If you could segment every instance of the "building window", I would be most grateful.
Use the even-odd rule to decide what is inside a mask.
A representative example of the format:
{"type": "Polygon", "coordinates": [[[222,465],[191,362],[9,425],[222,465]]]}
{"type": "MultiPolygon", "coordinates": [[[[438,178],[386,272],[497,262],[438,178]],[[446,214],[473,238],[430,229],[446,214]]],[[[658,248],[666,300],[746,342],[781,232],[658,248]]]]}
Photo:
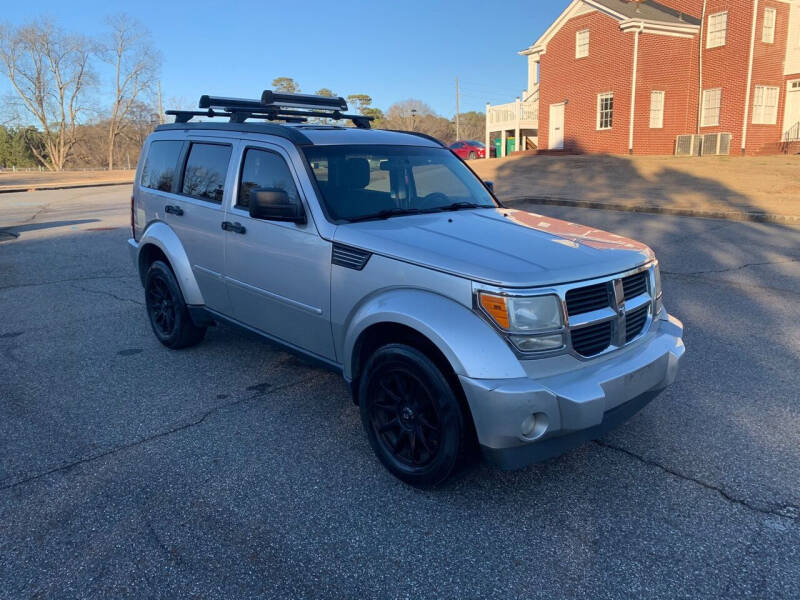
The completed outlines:
{"type": "Polygon", "coordinates": [[[779,91],[778,87],[756,85],[755,89],[753,109],[753,124],[769,124],[773,125],[777,123],[778,101],[779,91]]]}
{"type": "Polygon", "coordinates": [[[718,126],[720,121],[721,99],[722,88],[703,90],[702,116],[701,121],[701,127],[718,126]]]}
{"type": "Polygon", "coordinates": [[[650,128],[663,128],[665,93],[664,91],[651,91],[650,112],[650,128]]]}
{"type": "Polygon", "coordinates": [[[614,97],[613,93],[604,93],[598,95],[597,112],[597,129],[602,130],[611,129],[613,124],[613,109],[614,97]]]}
{"type": "Polygon", "coordinates": [[[775,8],[768,7],[764,9],[764,14],[762,30],[762,42],[771,44],[774,43],[774,39],[776,22],[776,16],[777,12],[775,8]]]}
{"type": "Polygon", "coordinates": [[[588,29],[586,30],[581,30],[576,33],[576,43],[575,58],[581,58],[589,56],[589,47],[590,33],[588,29]]]}
{"type": "Polygon", "coordinates": [[[707,35],[706,48],[713,48],[723,46],[726,44],[727,31],[727,24],[728,12],[723,12],[710,15],[708,18],[707,35]]]}

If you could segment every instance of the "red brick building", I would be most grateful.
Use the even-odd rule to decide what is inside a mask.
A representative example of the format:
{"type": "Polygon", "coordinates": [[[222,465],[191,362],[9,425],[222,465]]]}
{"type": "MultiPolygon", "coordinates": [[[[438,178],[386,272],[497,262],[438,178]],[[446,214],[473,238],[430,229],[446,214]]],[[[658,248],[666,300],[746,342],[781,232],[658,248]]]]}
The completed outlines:
{"type": "Polygon", "coordinates": [[[487,107],[487,139],[494,131],[542,149],[562,149],[575,152],[670,154],[675,151],[678,135],[726,133],[723,140],[730,143],[730,154],[779,153],[791,140],[800,140],[800,0],[646,0],[641,2],[625,0],[574,0],[534,44],[520,53],[528,59],[528,88],[517,102],[519,116],[533,116],[532,103],[536,103],[536,120],[519,121],[511,127],[497,117],[497,107],[487,107]]]}

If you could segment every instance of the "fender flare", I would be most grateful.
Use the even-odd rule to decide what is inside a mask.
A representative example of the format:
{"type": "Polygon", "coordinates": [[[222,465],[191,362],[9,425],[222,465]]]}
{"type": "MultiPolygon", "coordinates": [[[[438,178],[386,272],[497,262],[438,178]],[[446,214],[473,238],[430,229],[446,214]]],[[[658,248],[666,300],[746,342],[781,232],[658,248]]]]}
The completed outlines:
{"type": "Polygon", "coordinates": [[[201,305],[205,304],[187,255],[176,233],[165,222],[157,221],[149,224],[139,241],[139,248],[137,256],[137,269],[139,266],[139,262],[142,250],[146,245],[151,244],[159,248],[167,258],[177,279],[186,304],[191,305],[201,305]]]}
{"type": "Polygon", "coordinates": [[[371,326],[388,322],[403,325],[415,330],[433,343],[447,359],[457,375],[480,379],[500,379],[526,377],[525,372],[519,360],[505,341],[487,322],[462,304],[438,294],[417,289],[393,289],[370,297],[353,313],[347,324],[343,347],[343,369],[345,378],[349,380],[353,377],[353,355],[360,335],[371,326]]]}

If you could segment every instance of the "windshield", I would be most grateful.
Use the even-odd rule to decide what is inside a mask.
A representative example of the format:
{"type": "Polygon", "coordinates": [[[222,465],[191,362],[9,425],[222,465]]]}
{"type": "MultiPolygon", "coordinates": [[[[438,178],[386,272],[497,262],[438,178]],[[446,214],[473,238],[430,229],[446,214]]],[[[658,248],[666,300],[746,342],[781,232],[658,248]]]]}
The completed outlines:
{"type": "Polygon", "coordinates": [[[497,204],[480,180],[448,149],[410,146],[366,145],[348,146],[313,146],[304,149],[329,213],[335,219],[352,221],[373,218],[386,218],[399,215],[471,208],[495,208],[497,204]]]}

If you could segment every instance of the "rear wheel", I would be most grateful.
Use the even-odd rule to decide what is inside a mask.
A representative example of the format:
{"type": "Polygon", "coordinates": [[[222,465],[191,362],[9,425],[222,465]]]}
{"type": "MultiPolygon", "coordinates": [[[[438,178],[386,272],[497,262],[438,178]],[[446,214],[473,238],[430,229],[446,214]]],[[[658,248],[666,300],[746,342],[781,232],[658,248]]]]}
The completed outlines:
{"type": "Polygon", "coordinates": [[[206,329],[195,325],[192,321],[175,277],[169,266],[161,261],[154,261],[149,268],[145,277],[145,292],[146,306],[152,329],[161,343],[170,348],[177,349],[194,345],[203,339],[206,329]]]}
{"type": "Polygon", "coordinates": [[[361,418],[371,445],[378,458],[391,473],[405,482],[418,487],[432,486],[441,483],[450,475],[460,458],[464,444],[464,417],[458,401],[446,378],[432,361],[421,351],[403,344],[391,344],[379,348],[367,362],[360,380],[359,393],[361,418]]]}
{"type": "Polygon", "coordinates": [[[468,159],[473,160],[477,158],[477,155],[475,151],[470,151],[468,157],[468,159]]]}

